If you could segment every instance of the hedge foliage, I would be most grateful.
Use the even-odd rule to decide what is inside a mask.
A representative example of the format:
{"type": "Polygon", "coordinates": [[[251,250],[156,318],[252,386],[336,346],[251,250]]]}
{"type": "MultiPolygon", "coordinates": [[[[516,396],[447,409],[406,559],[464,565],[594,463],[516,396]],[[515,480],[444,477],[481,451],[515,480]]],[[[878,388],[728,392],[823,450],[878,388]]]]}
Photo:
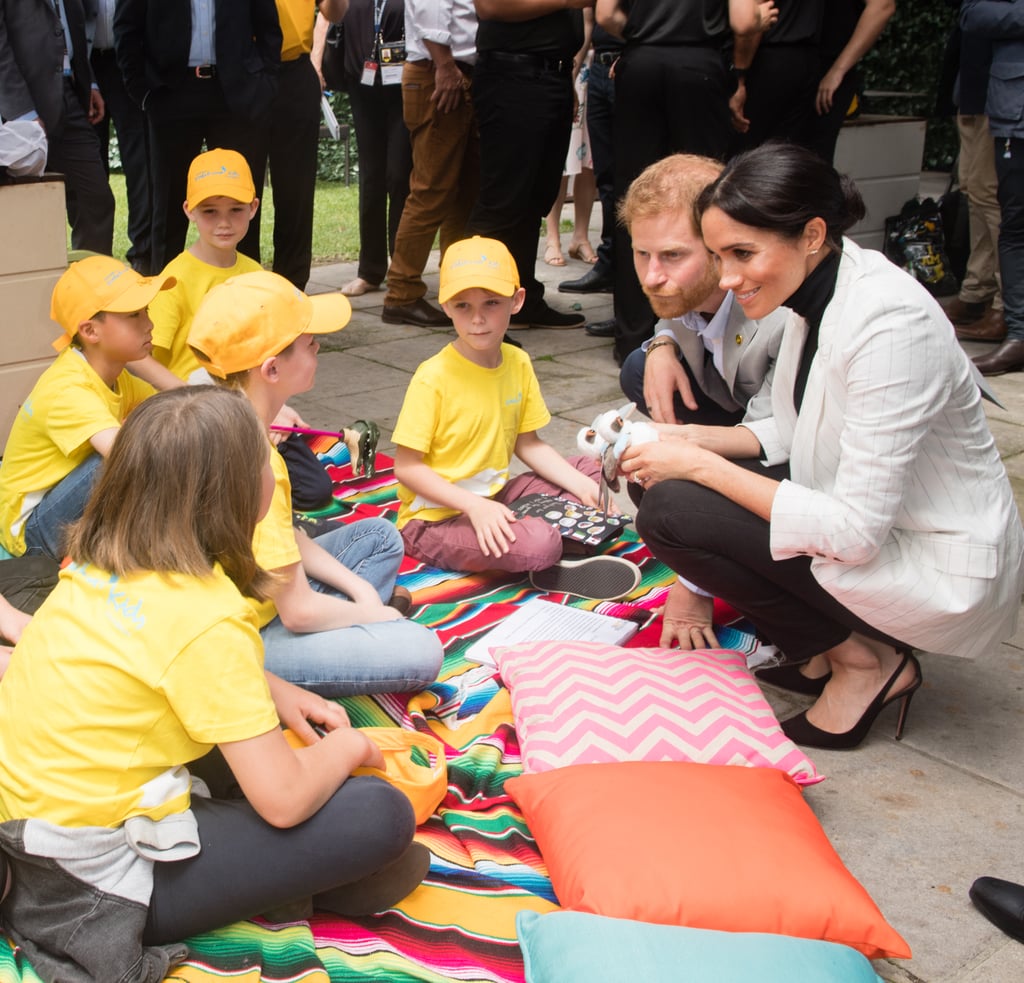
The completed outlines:
{"type": "Polygon", "coordinates": [[[921,94],[905,98],[864,99],[864,111],[925,116],[928,122],[923,168],[929,170],[949,170],[957,152],[958,140],[955,122],[951,117],[939,115],[936,108],[946,44],[955,24],[959,5],[948,0],[897,0],[896,11],[876,45],[862,61],[866,90],[896,91],[921,94]]]}

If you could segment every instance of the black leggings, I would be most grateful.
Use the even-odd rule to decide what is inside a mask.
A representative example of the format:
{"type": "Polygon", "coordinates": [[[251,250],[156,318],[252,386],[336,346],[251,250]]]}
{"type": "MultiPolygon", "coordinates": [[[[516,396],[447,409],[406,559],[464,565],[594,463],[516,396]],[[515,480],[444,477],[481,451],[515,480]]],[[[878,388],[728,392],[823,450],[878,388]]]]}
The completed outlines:
{"type": "MultiPolygon", "coordinates": [[[[779,648],[788,662],[801,663],[845,641],[853,631],[897,647],[903,644],[868,625],[824,590],[812,574],[808,555],[777,561],[770,556],[770,523],[715,491],[682,479],[658,483],[644,493],[635,528],[653,554],[678,574],[725,601],[751,621],[762,635],[779,648]]],[[[788,477],[788,466],[763,467],[758,461],[734,461],[738,465],[780,481],[788,477]]]]}
{"type": "Polygon", "coordinates": [[[348,779],[314,816],[290,829],[278,829],[265,822],[245,799],[235,800],[192,798],[192,809],[198,821],[201,853],[185,861],[155,863],[153,891],[143,940],[146,945],[164,944],[217,928],[367,877],[399,858],[408,848],[416,828],[412,808],[406,796],[378,778],[360,776],[348,779]]]}

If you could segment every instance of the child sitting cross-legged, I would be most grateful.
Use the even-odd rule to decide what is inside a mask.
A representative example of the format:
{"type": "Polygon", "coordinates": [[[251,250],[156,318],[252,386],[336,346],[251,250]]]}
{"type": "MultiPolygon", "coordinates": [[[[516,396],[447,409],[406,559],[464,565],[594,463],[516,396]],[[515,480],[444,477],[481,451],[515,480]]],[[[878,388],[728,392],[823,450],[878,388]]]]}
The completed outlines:
{"type": "MultiPolygon", "coordinates": [[[[269,670],[294,683],[328,696],[419,691],[435,680],[444,654],[437,636],[427,628],[405,619],[396,607],[408,604],[409,594],[396,589],[396,577],[404,554],[401,537],[389,520],[372,518],[340,525],[314,539],[293,526],[289,477],[280,454],[271,455],[276,490],[269,512],[256,529],[254,549],[258,565],[274,574],[267,588],[267,599],[256,606],[269,670]]],[[[193,321],[189,341],[203,365],[222,384],[243,391],[267,428],[287,400],[312,388],[317,367],[318,335],[342,329],[352,313],[348,300],[339,293],[308,297],[280,275],[264,272],[243,274],[216,287],[205,297],[193,321]]]]}
{"type": "Polygon", "coordinates": [[[398,522],[408,554],[434,566],[449,570],[530,572],[539,586],[538,572],[561,567],[550,588],[588,595],[585,581],[601,580],[606,566],[633,566],[613,556],[562,561],[563,540],[557,528],[538,517],[517,518],[508,504],[532,493],[559,495],[588,505],[597,506],[599,464],[582,456],[566,460],[537,433],[550,419],[528,354],[503,342],[511,318],[525,302],[516,265],[504,243],[475,236],[450,245],[441,264],[439,299],[458,336],[436,355],[419,365],[408,388],[392,439],[397,446],[395,467],[401,504],[398,522]],[[514,455],[532,470],[512,478],[509,469],[514,455]]]}
{"type": "Polygon", "coordinates": [[[273,488],[266,431],[242,395],[203,385],[155,395],[131,415],[118,433],[94,494],[68,542],[72,562],[22,635],[0,687],[0,910],[4,930],[44,980],[160,980],[189,954],[181,940],[277,908],[306,903],[350,917],[390,908],[419,884],[429,865],[429,853],[412,840],[416,819],[404,794],[376,777],[350,776],[359,766],[383,767],[380,749],[350,724],[342,707],[265,672],[257,623],[248,598],[263,597],[270,579],[257,565],[251,546],[254,526],[269,504],[273,488]],[[189,776],[217,748],[245,797],[211,798],[189,776]],[[302,746],[292,747],[280,724],[292,729],[302,746]]]}
{"type": "Polygon", "coordinates": [[[136,406],[156,391],[152,386],[126,371],[127,366],[150,355],[152,327],[146,308],[160,292],[175,285],[173,277],[145,278],[112,257],[94,255],[73,264],[59,278],[52,295],[51,316],[64,331],[52,345],[61,354],[41,375],[15,418],[0,467],[0,543],[12,555],[45,555],[59,562],[63,557],[64,526],[80,517],[102,459],[107,455],[120,425],[136,406]]]}

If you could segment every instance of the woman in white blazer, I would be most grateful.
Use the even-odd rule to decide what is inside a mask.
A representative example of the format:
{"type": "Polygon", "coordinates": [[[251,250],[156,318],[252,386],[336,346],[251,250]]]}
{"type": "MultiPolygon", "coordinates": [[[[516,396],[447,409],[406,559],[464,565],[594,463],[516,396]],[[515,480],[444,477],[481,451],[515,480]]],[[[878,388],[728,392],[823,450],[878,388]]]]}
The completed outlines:
{"type": "Polygon", "coordinates": [[[865,213],[854,185],[810,152],[794,146],[769,144],[734,159],[698,201],[703,238],[720,263],[721,287],[732,290],[748,318],[761,318],[781,306],[791,309],[769,394],[773,415],[731,428],[672,427],[660,443],[640,445],[623,456],[622,471],[646,489],[636,526],[654,554],[686,578],[733,605],[786,655],[772,682],[820,696],[810,710],[782,724],[790,738],[811,746],[844,748],[858,745],[885,704],[901,701],[897,739],[922,673],[910,647],[965,656],[981,654],[1014,633],[1024,578],[1024,536],[1012,492],[986,422],[969,365],[941,308],[915,280],[875,252],[861,249],[842,234],[865,213]]]}

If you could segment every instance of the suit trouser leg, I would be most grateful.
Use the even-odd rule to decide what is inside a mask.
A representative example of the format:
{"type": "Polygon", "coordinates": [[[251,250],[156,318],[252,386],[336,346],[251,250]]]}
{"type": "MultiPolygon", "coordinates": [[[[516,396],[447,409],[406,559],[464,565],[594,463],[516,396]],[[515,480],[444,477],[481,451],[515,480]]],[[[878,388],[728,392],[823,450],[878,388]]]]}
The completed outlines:
{"type": "Polygon", "coordinates": [[[96,128],[103,149],[102,160],[107,161],[107,145],[109,141],[109,125],[112,120],[116,132],[121,163],[125,178],[128,213],[127,231],[130,243],[126,258],[132,267],[146,275],[155,272],[151,266],[151,217],[152,211],[146,123],[145,115],[128,95],[112,50],[101,51],[92,52],[92,67],[106,106],[106,116],[96,128]]]}
{"type": "Polygon", "coordinates": [[[615,197],[614,190],[614,136],[613,117],[615,93],[614,82],[609,76],[610,67],[599,62],[595,57],[589,75],[586,111],[588,130],[594,167],[595,180],[602,213],[602,239],[597,249],[598,261],[594,269],[602,273],[610,273],[614,266],[615,197]]]}
{"type": "MultiPolygon", "coordinates": [[[[655,556],[687,580],[729,603],[755,625],[759,633],[778,646],[789,662],[803,662],[835,646],[856,632],[896,646],[901,643],[870,626],[829,595],[812,576],[809,556],[776,561],[771,556],[769,523],[711,489],[684,480],[659,482],[644,493],[636,522],[637,531],[655,556]]],[[[787,465],[764,468],[758,461],[736,461],[741,466],[779,481],[788,477],[787,465]]]]}
{"type": "MultiPolygon", "coordinates": [[[[615,144],[615,198],[620,201],[632,181],[649,165],[671,153],[683,152],[723,158],[728,140],[728,101],[726,77],[719,52],[709,48],[666,48],[642,46],[628,47],[617,66],[614,120],[615,144]]],[[[632,241],[627,229],[616,228],[614,292],[617,352],[623,359],[651,335],[656,319],[638,281],[632,259],[632,241]]]]}
{"type": "Polygon", "coordinates": [[[388,290],[385,305],[406,305],[423,297],[427,289],[421,277],[438,231],[442,230],[442,251],[448,244],[444,231],[454,224],[459,229],[455,237],[461,237],[477,188],[478,136],[468,80],[464,87],[464,97],[459,106],[447,113],[438,112],[431,98],[434,91],[434,72],[430,62],[407,62],[403,69],[402,110],[411,145],[412,167],[409,177],[409,190],[398,225],[388,278],[388,290]]]}
{"type": "MultiPolygon", "coordinates": [[[[693,396],[698,405],[697,410],[691,410],[684,405],[678,391],[674,396],[674,415],[683,424],[697,424],[709,426],[732,426],[738,424],[744,416],[744,410],[728,410],[718,404],[701,389],[687,361],[680,357],[680,363],[687,375],[693,396]]],[[[644,395],[644,381],[646,353],[636,348],[623,362],[620,372],[620,387],[628,399],[636,403],[642,413],[651,416],[644,395]]]]}
{"type": "Polygon", "coordinates": [[[64,174],[66,203],[73,249],[89,250],[107,255],[112,252],[114,217],[114,202],[96,133],[75,93],[70,80],[65,80],[63,94],[63,117],[61,131],[49,144],[46,169],[64,174]]]}
{"type": "Polygon", "coordinates": [[[480,130],[481,164],[480,196],[469,219],[470,232],[503,241],[516,261],[522,286],[527,290],[524,313],[541,305],[545,289],[535,275],[540,224],[557,197],[569,142],[573,105],[571,75],[526,67],[478,63],[474,71],[473,90],[480,130]]]}
{"type": "Polygon", "coordinates": [[[359,212],[360,246],[358,276],[370,283],[380,284],[387,274],[393,239],[391,233],[392,228],[397,232],[403,206],[408,195],[411,158],[408,135],[401,113],[401,88],[381,85],[378,72],[377,83],[370,87],[354,81],[348,88],[360,158],[359,181],[359,212]],[[400,176],[401,167],[405,168],[404,184],[400,176]],[[400,158],[393,162],[392,155],[400,158]]]}
{"type": "Polygon", "coordinates": [[[982,303],[991,300],[995,310],[1002,310],[1001,286],[998,253],[999,229],[1001,217],[998,195],[998,181],[995,169],[994,145],[989,128],[987,115],[957,115],[957,124],[960,137],[959,178],[961,189],[967,196],[969,207],[970,249],[965,276],[958,296],[966,303],[982,303]]]}
{"type": "Polygon", "coordinates": [[[319,139],[321,90],[318,77],[308,57],[302,56],[294,60],[282,63],[278,79],[278,92],[270,113],[268,129],[269,163],[274,210],[273,245],[273,271],[283,276],[300,289],[304,289],[309,279],[312,260],[313,224],[317,169],[317,152],[319,139]]]}
{"type": "Polygon", "coordinates": [[[1002,217],[999,239],[999,263],[1002,277],[1004,312],[1007,325],[1007,341],[1024,340],[1024,139],[997,138],[995,142],[995,162],[998,179],[998,196],[1002,217]]]}

